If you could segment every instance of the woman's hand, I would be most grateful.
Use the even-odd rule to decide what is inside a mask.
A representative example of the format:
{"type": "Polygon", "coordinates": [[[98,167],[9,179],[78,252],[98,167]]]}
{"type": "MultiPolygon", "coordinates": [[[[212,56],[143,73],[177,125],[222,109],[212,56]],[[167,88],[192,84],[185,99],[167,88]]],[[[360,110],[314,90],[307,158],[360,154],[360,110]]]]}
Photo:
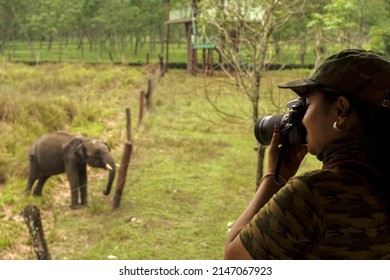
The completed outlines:
{"type": "MultiPolygon", "coordinates": [[[[303,159],[308,152],[307,145],[291,145],[284,147],[284,152],[281,166],[279,171],[279,175],[283,177],[286,181],[295,175],[303,159]]],[[[280,145],[282,142],[282,136],[278,126],[275,126],[273,135],[269,149],[268,156],[268,173],[275,173],[277,163],[281,149],[280,145]]]]}

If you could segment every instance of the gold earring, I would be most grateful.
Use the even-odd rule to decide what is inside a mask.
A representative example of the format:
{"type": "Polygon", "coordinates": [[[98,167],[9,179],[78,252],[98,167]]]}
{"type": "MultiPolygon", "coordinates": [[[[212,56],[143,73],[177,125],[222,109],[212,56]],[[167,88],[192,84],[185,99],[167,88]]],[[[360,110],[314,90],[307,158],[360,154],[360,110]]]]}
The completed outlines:
{"type": "Polygon", "coordinates": [[[333,129],[336,131],[341,132],[342,131],[339,127],[338,129],[337,122],[336,120],[333,124],[333,129]]]}

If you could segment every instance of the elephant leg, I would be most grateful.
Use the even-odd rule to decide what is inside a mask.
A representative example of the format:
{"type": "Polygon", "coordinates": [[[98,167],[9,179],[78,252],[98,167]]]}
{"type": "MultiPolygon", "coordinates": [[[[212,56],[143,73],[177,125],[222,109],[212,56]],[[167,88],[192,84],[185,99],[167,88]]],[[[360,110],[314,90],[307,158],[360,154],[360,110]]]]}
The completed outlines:
{"type": "Polygon", "coordinates": [[[71,194],[71,206],[69,206],[73,209],[77,209],[80,208],[79,201],[79,191],[77,186],[72,186],[71,184],[70,188],[71,194]]]}
{"type": "Polygon", "coordinates": [[[34,187],[33,195],[36,196],[42,196],[42,190],[45,183],[50,176],[43,176],[38,179],[38,182],[35,188],[34,187]]]}
{"type": "Polygon", "coordinates": [[[25,195],[30,195],[31,191],[32,188],[35,182],[38,178],[37,174],[38,174],[37,166],[35,161],[34,161],[32,156],[30,156],[29,163],[29,173],[27,185],[25,191],[25,195]]]}
{"type": "Polygon", "coordinates": [[[36,181],[35,177],[33,180],[33,178],[29,178],[28,181],[25,191],[25,195],[30,195],[32,187],[34,184],[35,180],[36,181]]]}
{"type": "Polygon", "coordinates": [[[78,176],[71,173],[67,172],[68,179],[70,184],[71,202],[71,208],[74,209],[80,208],[78,202],[79,198],[79,189],[78,191],[79,180],[78,176]]]}
{"type": "Polygon", "coordinates": [[[80,178],[81,173],[82,175],[82,170],[86,170],[86,164],[73,164],[72,162],[67,166],[66,167],[66,174],[67,174],[70,185],[71,197],[71,206],[69,206],[73,209],[77,209],[80,208],[79,200],[80,184],[82,182],[82,178],[80,178]]]}
{"type": "Polygon", "coordinates": [[[87,179],[86,168],[80,171],[80,182],[79,189],[80,193],[81,203],[82,206],[86,206],[87,204],[88,199],[87,196],[87,179]]]}

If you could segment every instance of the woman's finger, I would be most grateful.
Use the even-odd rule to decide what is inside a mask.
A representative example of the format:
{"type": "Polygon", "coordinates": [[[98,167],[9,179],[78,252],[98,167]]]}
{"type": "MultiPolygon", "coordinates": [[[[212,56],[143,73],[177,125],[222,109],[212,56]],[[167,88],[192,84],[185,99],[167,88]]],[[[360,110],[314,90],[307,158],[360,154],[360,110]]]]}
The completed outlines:
{"type": "Polygon", "coordinates": [[[270,146],[270,150],[276,151],[278,149],[279,145],[281,142],[281,135],[279,127],[275,125],[272,139],[271,140],[270,146]]]}

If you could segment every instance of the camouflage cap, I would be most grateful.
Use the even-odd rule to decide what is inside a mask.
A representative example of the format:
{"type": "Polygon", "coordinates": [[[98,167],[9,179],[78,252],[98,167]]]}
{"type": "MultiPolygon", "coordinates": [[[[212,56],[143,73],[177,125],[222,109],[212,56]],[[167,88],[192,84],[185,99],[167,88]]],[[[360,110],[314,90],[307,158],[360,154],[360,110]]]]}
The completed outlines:
{"type": "Polygon", "coordinates": [[[370,102],[379,106],[389,107],[390,91],[390,62],[374,52],[357,49],[348,49],[328,57],[314,72],[308,79],[301,79],[278,85],[281,88],[288,88],[302,96],[308,88],[319,86],[327,87],[341,94],[354,96],[362,100],[370,102]]]}

